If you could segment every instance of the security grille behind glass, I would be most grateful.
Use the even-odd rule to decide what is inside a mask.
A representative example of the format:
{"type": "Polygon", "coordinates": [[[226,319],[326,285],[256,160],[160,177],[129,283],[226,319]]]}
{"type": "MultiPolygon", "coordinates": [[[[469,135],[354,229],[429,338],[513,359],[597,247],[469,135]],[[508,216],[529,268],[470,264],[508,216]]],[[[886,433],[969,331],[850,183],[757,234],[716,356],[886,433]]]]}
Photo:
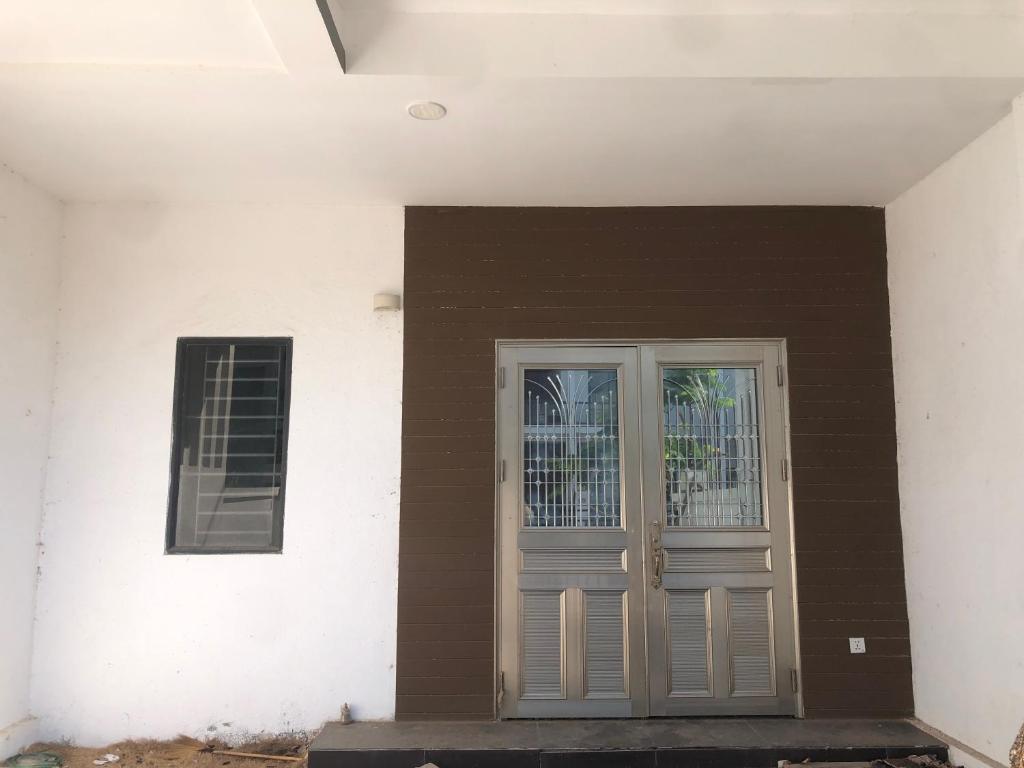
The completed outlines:
{"type": "Polygon", "coordinates": [[[666,368],[662,374],[664,447],[664,470],[667,525],[678,527],[726,527],[763,525],[761,478],[762,471],[757,392],[756,369],[724,368],[666,368]]]}
{"type": "Polygon", "coordinates": [[[621,526],[620,503],[620,459],[618,386],[617,373],[614,369],[530,369],[524,375],[523,423],[522,427],[524,523],[526,527],[617,527],[621,526]]]}
{"type": "Polygon", "coordinates": [[[171,512],[175,519],[171,550],[275,550],[280,548],[283,501],[289,342],[259,339],[248,343],[210,343],[203,341],[184,341],[179,360],[179,396],[176,441],[176,495],[171,512]]]}

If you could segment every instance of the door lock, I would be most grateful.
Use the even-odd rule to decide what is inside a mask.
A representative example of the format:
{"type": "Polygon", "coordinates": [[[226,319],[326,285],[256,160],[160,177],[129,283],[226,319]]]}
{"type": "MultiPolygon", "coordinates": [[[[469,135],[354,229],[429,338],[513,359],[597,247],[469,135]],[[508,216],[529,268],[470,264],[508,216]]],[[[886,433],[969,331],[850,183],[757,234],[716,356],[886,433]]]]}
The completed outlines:
{"type": "Polygon", "coordinates": [[[650,582],[652,587],[656,589],[661,587],[665,556],[661,538],[661,523],[656,521],[649,524],[650,540],[651,570],[651,577],[650,582]]]}

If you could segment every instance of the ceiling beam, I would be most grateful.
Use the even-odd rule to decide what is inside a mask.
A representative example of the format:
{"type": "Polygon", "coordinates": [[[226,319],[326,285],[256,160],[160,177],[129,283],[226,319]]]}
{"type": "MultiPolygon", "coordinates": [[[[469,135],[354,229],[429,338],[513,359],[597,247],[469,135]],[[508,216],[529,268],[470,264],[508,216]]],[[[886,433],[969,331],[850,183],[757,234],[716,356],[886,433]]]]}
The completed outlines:
{"type": "Polygon", "coordinates": [[[341,37],[335,15],[332,11],[329,0],[317,0],[317,4],[340,65],[344,72],[346,69],[346,52],[341,37]]]}
{"type": "Polygon", "coordinates": [[[319,1],[315,4],[313,0],[251,0],[262,21],[265,29],[278,54],[283,68],[292,76],[333,76],[339,74],[339,59],[344,72],[344,52],[336,38],[336,29],[330,24],[324,25],[327,18],[322,7],[318,10],[319,1]]]}
{"type": "Polygon", "coordinates": [[[365,74],[459,77],[660,78],[721,78],[813,80],[843,78],[1024,78],[1024,16],[979,13],[706,15],[678,16],[457,13],[396,13],[365,5],[346,6],[344,19],[350,71],[365,74]]]}

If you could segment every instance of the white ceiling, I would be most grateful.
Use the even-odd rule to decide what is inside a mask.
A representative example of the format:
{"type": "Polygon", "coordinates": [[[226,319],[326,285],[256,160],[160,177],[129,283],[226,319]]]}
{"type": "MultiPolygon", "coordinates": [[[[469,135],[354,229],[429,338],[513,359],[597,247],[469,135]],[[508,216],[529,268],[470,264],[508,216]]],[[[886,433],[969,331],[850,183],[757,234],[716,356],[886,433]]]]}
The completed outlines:
{"type": "Polygon", "coordinates": [[[37,0],[33,1],[5,0],[0,5],[0,60],[7,63],[251,67],[280,66],[280,62],[259,15],[249,0],[175,0],[168,2],[109,0],[37,0]]]}
{"type": "Polygon", "coordinates": [[[1017,0],[812,0],[747,0],[631,0],[627,3],[602,0],[378,0],[332,0],[352,66],[342,74],[313,0],[6,0],[0,4],[0,160],[66,200],[278,201],[492,205],[885,204],[1006,113],[1011,99],[1024,89],[1024,23],[1017,0]],[[436,124],[413,121],[404,108],[417,98],[443,101],[450,115],[436,124]]]}

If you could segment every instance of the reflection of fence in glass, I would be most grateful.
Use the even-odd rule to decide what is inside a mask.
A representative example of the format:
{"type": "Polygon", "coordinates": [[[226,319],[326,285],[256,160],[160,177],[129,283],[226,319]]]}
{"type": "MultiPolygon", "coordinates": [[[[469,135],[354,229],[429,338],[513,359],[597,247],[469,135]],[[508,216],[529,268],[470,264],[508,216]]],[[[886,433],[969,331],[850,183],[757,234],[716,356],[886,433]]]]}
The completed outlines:
{"type": "Polygon", "coordinates": [[[620,527],[619,429],[617,375],[614,370],[527,370],[524,377],[523,426],[522,436],[524,500],[524,525],[533,527],[620,527]]]}
{"type": "Polygon", "coordinates": [[[761,465],[756,376],[756,369],[690,368],[674,368],[663,371],[663,397],[666,524],[670,526],[701,527],[761,526],[763,522],[761,487],[761,465]]]}

